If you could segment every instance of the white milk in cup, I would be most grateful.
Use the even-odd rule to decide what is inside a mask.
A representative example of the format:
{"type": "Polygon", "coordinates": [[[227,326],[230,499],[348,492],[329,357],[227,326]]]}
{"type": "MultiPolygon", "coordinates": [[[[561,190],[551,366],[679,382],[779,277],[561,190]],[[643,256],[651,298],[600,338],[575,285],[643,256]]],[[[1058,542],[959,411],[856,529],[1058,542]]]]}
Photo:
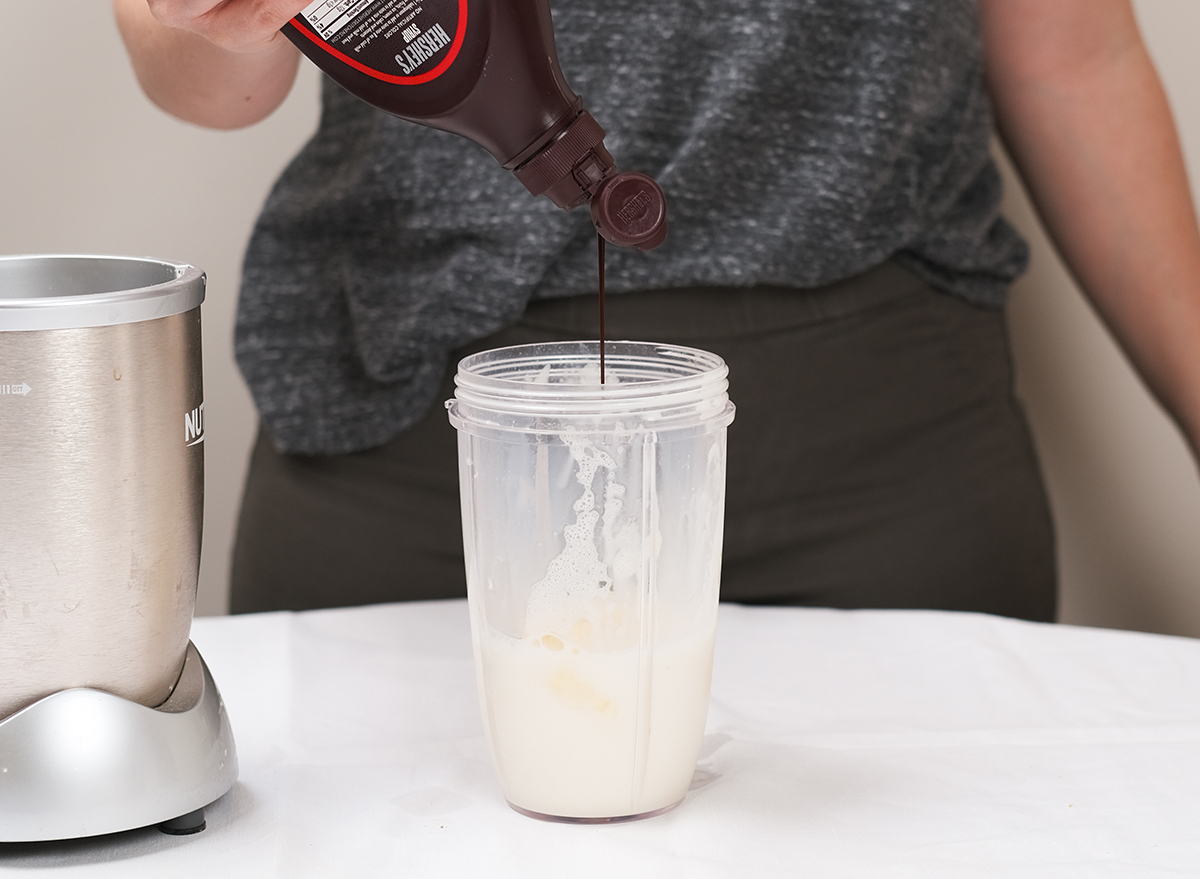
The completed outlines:
{"type": "Polygon", "coordinates": [[[727,396],[727,367],[719,357],[696,349],[640,342],[606,342],[605,382],[601,385],[597,342],[564,342],[502,348],[466,357],[458,366],[455,398],[446,404],[458,435],[467,581],[479,695],[494,762],[509,804],[524,814],[557,820],[599,822],[654,816],[680,803],[691,781],[706,722],[719,588],[725,488],[726,429],[735,411],[727,396]]]}

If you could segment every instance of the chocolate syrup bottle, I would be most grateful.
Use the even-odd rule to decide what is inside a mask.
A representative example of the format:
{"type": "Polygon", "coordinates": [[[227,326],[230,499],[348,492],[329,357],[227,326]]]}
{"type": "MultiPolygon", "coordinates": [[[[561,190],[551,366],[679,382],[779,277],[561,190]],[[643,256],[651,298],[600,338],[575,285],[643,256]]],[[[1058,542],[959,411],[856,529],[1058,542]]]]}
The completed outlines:
{"type": "Polygon", "coordinates": [[[565,210],[590,202],[591,217],[600,235],[615,244],[650,250],[662,242],[667,230],[664,194],[655,181],[641,173],[619,171],[603,143],[604,132],[567,85],[557,58],[548,0],[316,0],[283,27],[283,33],[336,82],[363,100],[398,117],[461,135],[483,146],[535,196],[544,194],[565,210]]]}

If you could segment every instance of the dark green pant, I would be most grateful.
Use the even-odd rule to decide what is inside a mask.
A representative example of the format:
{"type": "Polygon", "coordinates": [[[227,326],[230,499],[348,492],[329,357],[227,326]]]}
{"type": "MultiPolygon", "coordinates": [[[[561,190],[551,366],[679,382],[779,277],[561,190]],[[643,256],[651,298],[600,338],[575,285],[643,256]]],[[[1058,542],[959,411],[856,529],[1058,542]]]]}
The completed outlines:
{"type": "MultiPolygon", "coordinates": [[[[662,291],[609,296],[608,337],[685,344],[714,351],[730,364],[730,396],[738,410],[729,432],[727,509],[721,592],[724,600],[785,605],[970,610],[1041,620],[1055,618],[1056,590],[1053,533],[1045,495],[1025,420],[1012,394],[1013,377],[1003,314],[941,294],[890,262],[859,277],[817,290],[739,289],[662,291]]],[[[234,552],[231,602],[234,613],[464,596],[455,432],[439,405],[414,427],[379,449],[329,458],[278,454],[262,431],[253,453],[234,552]]],[[[472,350],[563,338],[596,338],[597,308],[592,296],[534,302],[520,323],[455,354],[440,397],[453,396],[453,363],[472,350]]]]}

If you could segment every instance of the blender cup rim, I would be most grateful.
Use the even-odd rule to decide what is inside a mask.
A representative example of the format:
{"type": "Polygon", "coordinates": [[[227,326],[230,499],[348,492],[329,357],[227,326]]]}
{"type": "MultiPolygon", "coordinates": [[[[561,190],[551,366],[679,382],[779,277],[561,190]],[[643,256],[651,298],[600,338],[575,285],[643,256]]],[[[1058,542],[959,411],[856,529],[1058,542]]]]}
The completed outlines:
{"type": "Polygon", "coordinates": [[[205,274],[195,266],[150,258],[80,254],[26,255],[0,256],[0,331],[27,331],[95,327],[146,321],[186,312],[198,307],[205,298],[205,274]]]}
{"type": "Polygon", "coordinates": [[[553,381],[546,371],[558,367],[560,377],[572,371],[578,376],[588,365],[598,362],[599,343],[595,341],[572,341],[528,344],[492,349],[467,356],[460,361],[455,378],[457,389],[488,396],[556,400],[610,400],[669,395],[704,385],[725,382],[729,370],[720,356],[699,349],[662,343],[623,340],[605,342],[606,369],[613,380],[604,383],[585,384],[579,381],[553,381]]]}
{"type": "Polygon", "coordinates": [[[598,362],[598,341],[570,341],[509,346],[469,355],[458,364],[455,397],[446,403],[453,423],[461,429],[469,425],[527,432],[593,432],[641,433],[702,425],[710,427],[723,426],[732,418],[732,406],[728,400],[728,368],[719,356],[699,349],[661,343],[622,341],[605,343],[607,374],[616,381],[583,383],[584,371],[598,362]]]}

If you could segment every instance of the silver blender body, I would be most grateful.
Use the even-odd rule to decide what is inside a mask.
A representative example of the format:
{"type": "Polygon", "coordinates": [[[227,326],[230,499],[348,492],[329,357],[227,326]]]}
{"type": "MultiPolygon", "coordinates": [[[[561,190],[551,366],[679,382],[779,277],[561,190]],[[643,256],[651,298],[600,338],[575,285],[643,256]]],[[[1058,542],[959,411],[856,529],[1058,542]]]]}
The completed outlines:
{"type": "MultiPolygon", "coordinates": [[[[110,765],[119,765],[121,748],[145,749],[157,735],[189,742],[179,753],[195,751],[195,733],[172,721],[130,721],[133,716],[176,716],[197,709],[203,698],[182,712],[173,693],[189,674],[185,661],[204,669],[188,640],[198,577],[203,505],[203,401],[200,324],[205,278],[197,268],[155,260],[98,256],[0,256],[0,841],[64,838],[142,825],[110,826],[114,815],[142,816],[145,810],[117,805],[132,789],[129,785],[89,798],[77,790],[55,806],[46,798],[35,808],[32,791],[54,791],[51,777],[40,778],[31,767],[51,767],[57,759],[82,765],[113,742],[110,765]],[[104,804],[102,821],[65,817],[84,801],[104,804]],[[79,703],[81,693],[91,700],[91,711],[68,711],[63,705],[79,703]],[[43,814],[36,828],[18,814],[38,808],[43,814]]],[[[203,725],[202,739],[233,755],[232,741],[215,686],[203,688],[223,723],[203,725]]],[[[140,824],[170,820],[182,814],[173,801],[162,814],[140,824]]],[[[233,775],[222,782],[226,791],[236,776],[236,759],[228,759],[233,775]]],[[[161,772],[166,788],[182,783],[161,772]]],[[[177,802],[194,802],[191,790],[177,802]]]]}

